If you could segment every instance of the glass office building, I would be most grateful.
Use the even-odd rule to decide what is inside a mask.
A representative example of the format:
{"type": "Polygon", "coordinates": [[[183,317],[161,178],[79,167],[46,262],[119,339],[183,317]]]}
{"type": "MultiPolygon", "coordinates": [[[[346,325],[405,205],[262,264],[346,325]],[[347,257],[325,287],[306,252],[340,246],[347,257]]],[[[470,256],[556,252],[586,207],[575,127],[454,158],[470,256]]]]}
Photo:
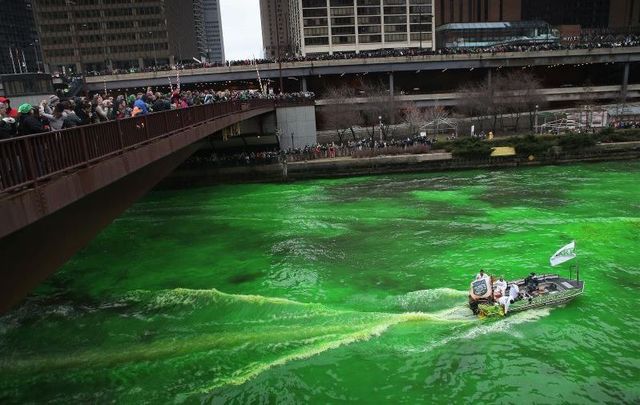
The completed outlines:
{"type": "Polygon", "coordinates": [[[548,23],[541,21],[519,21],[516,22],[459,23],[447,24],[437,28],[436,33],[439,48],[463,48],[486,47],[501,45],[534,44],[554,43],[559,41],[558,33],[548,23]]]}

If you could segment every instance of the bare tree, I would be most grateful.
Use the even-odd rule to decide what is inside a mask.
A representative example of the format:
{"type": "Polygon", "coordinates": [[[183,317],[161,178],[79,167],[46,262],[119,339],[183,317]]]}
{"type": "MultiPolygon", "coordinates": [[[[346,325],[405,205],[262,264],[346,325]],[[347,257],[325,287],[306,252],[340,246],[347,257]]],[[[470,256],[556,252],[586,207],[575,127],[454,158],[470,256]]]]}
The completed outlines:
{"type": "Polygon", "coordinates": [[[347,86],[336,87],[328,88],[325,94],[327,98],[332,100],[331,104],[323,107],[322,111],[323,119],[328,127],[336,131],[340,142],[343,142],[344,134],[349,130],[354,141],[357,139],[355,134],[354,127],[362,124],[362,118],[359,109],[352,101],[356,96],[356,90],[347,86]]]}
{"type": "Polygon", "coordinates": [[[395,123],[398,112],[398,102],[396,97],[392,95],[386,85],[382,81],[373,83],[367,82],[361,82],[362,95],[368,98],[368,102],[362,106],[361,113],[364,120],[364,125],[366,125],[368,135],[373,139],[376,127],[379,127],[383,137],[385,139],[392,135],[393,129],[390,125],[384,125],[384,123],[389,124],[395,123]]]}

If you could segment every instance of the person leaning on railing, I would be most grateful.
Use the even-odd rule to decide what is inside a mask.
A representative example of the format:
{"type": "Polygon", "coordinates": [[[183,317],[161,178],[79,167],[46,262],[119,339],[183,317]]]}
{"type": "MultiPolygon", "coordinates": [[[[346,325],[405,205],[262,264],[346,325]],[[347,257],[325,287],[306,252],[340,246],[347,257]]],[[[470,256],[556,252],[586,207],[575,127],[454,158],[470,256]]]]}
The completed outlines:
{"type": "Polygon", "coordinates": [[[40,120],[36,116],[36,109],[30,104],[26,103],[19,106],[18,110],[19,114],[18,125],[18,134],[21,136],[30,135],[45,132],[46,130],[44,126],[40,120]]]}
{"type": "Polygon", "coordinates": [[[0,103],[0,140],[7,139],[17,136],[17,123],[15,119],[7,114],[7,105],[4,103],[0,103]]]}

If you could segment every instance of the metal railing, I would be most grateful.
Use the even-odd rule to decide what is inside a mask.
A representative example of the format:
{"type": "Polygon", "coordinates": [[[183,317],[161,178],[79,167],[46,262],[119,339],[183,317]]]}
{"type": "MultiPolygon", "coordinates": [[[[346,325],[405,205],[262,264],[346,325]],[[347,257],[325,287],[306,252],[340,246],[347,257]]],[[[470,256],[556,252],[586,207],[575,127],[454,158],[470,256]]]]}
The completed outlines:
{"type": "Polygon", "coordinates": [[[177,131],[193,126],[197,126],[224,116],[255,109],[275,106],[274,101],[257,99],[244,102],[231,102],[201,105],[188,108],[155,113],[136,117],[77,127],[63,130],[13,138],[0,141],[0,194],[34,186],[38,183],[63,173],[67,173],[122,153],[126,151],[171,135],[177,131]]]}

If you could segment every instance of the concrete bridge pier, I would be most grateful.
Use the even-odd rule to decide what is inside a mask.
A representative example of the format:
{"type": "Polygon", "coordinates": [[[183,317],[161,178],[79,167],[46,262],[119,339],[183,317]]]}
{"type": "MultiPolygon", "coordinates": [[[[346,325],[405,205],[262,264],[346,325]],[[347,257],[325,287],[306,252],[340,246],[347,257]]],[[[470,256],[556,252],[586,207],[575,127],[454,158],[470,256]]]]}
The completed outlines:
{"type": "Polygon", "coordinates": [[[623,104],[626,103],[627,96],[628,90],[629,75],[630,69],[630,65],[627,61],[624,66],[623,78],[621,90],[621,97],[623,104]]]}
{"type": "Polygon", "coordinates": [[[300,79],[301,87],[301,91],[303,92],[307,92],[308,90],[307,84],[307,80],[305,76],[302,76],[300,79]]]}
{"type": "Polygon", "coordinates": [[[389,74],[389,88],[390,96],[394,97],[394,74],[395,73],[391,72],[389,74]]]}

